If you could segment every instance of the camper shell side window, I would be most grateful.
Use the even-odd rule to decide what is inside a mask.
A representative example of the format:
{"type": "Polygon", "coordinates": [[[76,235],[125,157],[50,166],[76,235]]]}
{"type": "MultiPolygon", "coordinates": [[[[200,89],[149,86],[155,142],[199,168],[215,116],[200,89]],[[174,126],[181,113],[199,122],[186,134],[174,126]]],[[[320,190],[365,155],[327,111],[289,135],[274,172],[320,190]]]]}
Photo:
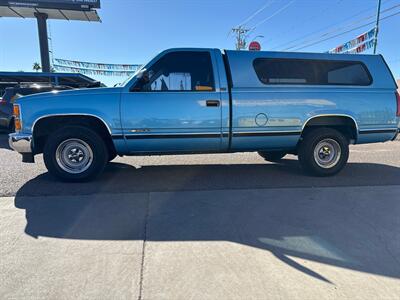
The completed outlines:
{"type": "Polygon", "coordinates": [[[368,86],[372,84],[372,78],[370,73],[364,63],[357,61],[318,60],[304,59],[258,58],[253,61],[253,66],[258,78],[263,84],[272,85],[335,85],[368,86]]]}

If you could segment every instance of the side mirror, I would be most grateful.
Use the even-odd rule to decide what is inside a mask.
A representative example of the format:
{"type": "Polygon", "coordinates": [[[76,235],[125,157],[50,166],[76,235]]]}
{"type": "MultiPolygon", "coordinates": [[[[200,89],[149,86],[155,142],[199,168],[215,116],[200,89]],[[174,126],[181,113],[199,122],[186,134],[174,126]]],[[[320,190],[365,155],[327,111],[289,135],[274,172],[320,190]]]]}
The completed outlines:
{"type": "Polygon", "coordinates": [[[135,84],[131,87],[130,91],[132,92],[136,92],[141,91],[144,85],[148,82],[149,78],[147,69],[141,69],[136,76],[136,80],[135,84]]]}
{"type": "Polygon", "coordinates": [[[141,78],[147,77],[145,76],[149,74],[148,73],[147,69],[143,69],[139,71],[136,77],[139,79],[143,79],[141,78]]]}

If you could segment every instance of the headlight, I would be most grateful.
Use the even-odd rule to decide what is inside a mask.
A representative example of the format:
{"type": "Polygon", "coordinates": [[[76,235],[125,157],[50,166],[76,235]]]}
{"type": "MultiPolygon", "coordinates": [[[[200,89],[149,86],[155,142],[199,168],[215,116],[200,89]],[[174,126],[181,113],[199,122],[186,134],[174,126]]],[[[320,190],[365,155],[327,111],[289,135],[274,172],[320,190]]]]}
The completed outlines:
{"type": "Polygon", "coordinates": [[[21,131],[22,129],[21,115],[20,106],[17,104],[13,104],[13,114],[15,126],[15,130],[17,131],[21,131]]]}

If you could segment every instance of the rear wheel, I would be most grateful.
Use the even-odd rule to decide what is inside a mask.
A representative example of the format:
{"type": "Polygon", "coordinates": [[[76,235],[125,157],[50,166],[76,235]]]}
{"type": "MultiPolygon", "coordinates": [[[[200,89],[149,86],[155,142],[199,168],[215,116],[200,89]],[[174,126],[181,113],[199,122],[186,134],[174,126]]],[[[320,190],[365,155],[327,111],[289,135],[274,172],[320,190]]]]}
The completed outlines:
{"type": "Polygon", "coordinates": [[[94,131],[84,127],[78,126],[70,126],[61,128],[50,135],[47,140],[43,152],[45,165],[51,174],[63,180],[70,181],[84,181],[92,179],[102,172],[107,162],[109,155],[105,144],[100,136],[94,131]]]}
{"type": "Polygon", "coordinates": [[[343,134],[336,130],[329,128],[319,128],[311,131],[306,134],[300,144],[299,147],[298,155],[300,163],[303,169],[312,175],[319,176],[328,176],[335,175],[343,169],[347,162],[349,155],[349,142],[343,134]]]}
{"type": "Polygon", "coordinates": [[[266,160],[272,162],[277,162],[281,160],[287,153],[282,151],[267,151],[269,152],[263,151],[261,151],[257,153],[264,158],[266,160]]]}

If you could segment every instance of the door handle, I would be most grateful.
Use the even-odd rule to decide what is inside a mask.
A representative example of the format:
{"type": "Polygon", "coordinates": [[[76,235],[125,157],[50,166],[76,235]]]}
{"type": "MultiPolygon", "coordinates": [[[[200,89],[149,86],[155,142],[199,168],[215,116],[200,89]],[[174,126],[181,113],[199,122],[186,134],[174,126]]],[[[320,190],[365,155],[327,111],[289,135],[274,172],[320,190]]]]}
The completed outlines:
{"type": "Polygon", "coordinates": [[[206,100],[206,106],[209,107],[219,107],[220,105],[220,101],[218,100],[206,100]]]}

